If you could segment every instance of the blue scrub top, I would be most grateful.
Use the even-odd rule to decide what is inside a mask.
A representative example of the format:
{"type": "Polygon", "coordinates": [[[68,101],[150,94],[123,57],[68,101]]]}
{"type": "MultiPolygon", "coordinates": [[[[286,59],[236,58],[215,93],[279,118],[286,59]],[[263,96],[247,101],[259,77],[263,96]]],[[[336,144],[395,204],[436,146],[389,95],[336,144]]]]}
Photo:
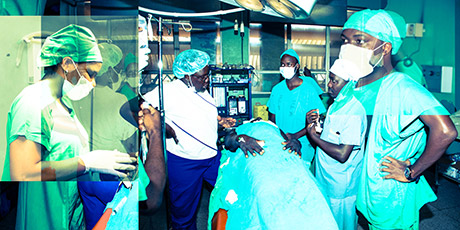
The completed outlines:
{"type": "MultiPolygon", "coordinates": [[[[307,79],[307,77],[300,77],[303,81],[301,85],[291,91],[287,86],[286,79],[274,86],[272,90],[271,95],[267,104],[270,113],[275,114],[277,126],[285,133],[295,133],[306,127],[306,116],[307,112],[313,109],[319,109],[319,113],[323,113],[326,112],[324,105],[320,99],[317,90],[314,85],[316,82],[312,79],[307,79]]],[[[301,153],[304,160],[308,162],[312,161],[314,154],[314,150],[306,136],[304,136],[298,139],[302,145],[301,153]]]]}

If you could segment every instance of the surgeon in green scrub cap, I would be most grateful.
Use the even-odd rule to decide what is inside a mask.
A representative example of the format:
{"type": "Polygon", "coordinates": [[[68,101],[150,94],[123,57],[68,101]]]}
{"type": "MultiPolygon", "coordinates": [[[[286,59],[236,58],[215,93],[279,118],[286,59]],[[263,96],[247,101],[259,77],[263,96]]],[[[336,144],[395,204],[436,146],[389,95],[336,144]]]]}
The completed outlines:
{"type": "Polygon", "coordinates": [[[457,133],[447,111],[435,98],[432,94],[406,74],[394,70],[391,61],[391,55],[397,53],[402,44],[405,33],[405,21],[401,16],[394,12],[382,10],[363,10],[353,14],[344,25],[342,35],[343,44],[340,50],[339,58],[348,59],[359,67],[359,71],[351,76],[351,82],[342,89],[346,94],[351,94],[357,98],[364,107],[370,123],[367,142],[364,156],[363,169],[357,196],[357,208],[368,221],[370,229],[419,229],[419,210],[424,204],[434,201],[436,197],[422,173],[439,159],[450,144],[455,140],[457,133]]]}
{"type": "Polygon", "coordinates": [[[78,193],[76,179],[83,180],[85,175],[89,172],[101,172],[124,177],[127,171],[134,170],[136,166],[130,165],[137,160],[127,154],[114,151],[89,151],[88,140],[88,135],[76,116],[71,101],[79,100],[87,96],[95,85],[94,78],[101,68],[102,58],[94,35],[88,28],[77,25],[69,25],[48,37],[44,43],[39,58],[39,66],[44,67],[45,74],[41,80],[36,83],[25,88],[14,100],[8,114],[7,129],[7,149],[2,177],[2,181],[39,181],[66,180],[66,182],[22,182],[19,187],[16,229],[84,229],[81,203],[78,193]]]}

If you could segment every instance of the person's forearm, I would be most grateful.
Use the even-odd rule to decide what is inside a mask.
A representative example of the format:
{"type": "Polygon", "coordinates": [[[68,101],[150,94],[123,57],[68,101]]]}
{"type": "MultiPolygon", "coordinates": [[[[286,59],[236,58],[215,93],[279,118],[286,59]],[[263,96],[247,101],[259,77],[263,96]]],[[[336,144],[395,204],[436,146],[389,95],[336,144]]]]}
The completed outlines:
{"type": "Polygon", "coordinates": [[[270,121],[276,124],[276,118],[275,114],[273,114],[269,112],[268,113],[269,121],[270,121]]]}
{"type": "Polygon", "coordinates": [[[230,150],[228,151],[234,152],[239,148],[238,139],[238,135],[234,129],[230,129],[232,130],[227,130],[224,139],[224,143],[225,149],[230,150]]]}
{"type": "Polygon", "coordinates": [[[150,180],[150,182],[146,189],[148,200],[146,201],[148,209],[154,211],[160,206],[163,198],[163,193],[166,181],[166,169],[164,156],[163,145],[161,130],[151,130],[149,133],[149,149],[145,163],[145,169],[148,176],[150,180]]]}
{"type": "Polygon", "coordinates": [[[457,131],[450,129],[443,132],[440,127],[435,130],[430,129],[430,132],[428,133],[427,142],[425,149],[418,160],[414,163],[412,167],[411,166],[412,173],[411,177],[415,178],[420,175],[428,168],[432,165],[443,155],[445,151],[448,147],[455,139],[457,135],[457,131]]]}
{"type": "Polygon", "coordinates": [[[60,161],[41,161],[41,181],[53,181],[57,180],[59,181],[63,181],[72,179],[85,173],[85,167],[83,163],[79,157],[72,158],[60,161]]]}
{"type": "Polygon", "coordinates": [[[306,135],[306,128],[304,128],[299,131],[291,135],[291,139],[292,138],[298,139],[306,135]]]}
{"type": "Polygon", "coordinates": [[[83,164],[79,158],[75,157],[76,158],[72,158],[60,161],[43,161],[39,162],[31,167],[11,174],[11,179],[14,181],[62,181],[69,180],[81,175],[85,172],[85,168],[83,164]]]}
{"type": "Polygon", "coordinates": [[[311,135],[310,136],[310,140],[312,141],[319,147],[328,155],[341,163],[345,163],[348,159],[352,151],[353,147],[352,145],[339,145],[328,142],[321,139],[319,135],[315,134],[311,135]]]}
{"type": "Polygon", "coordinates": [[[24,137],[20,136],[10,144],[10,172],[11,180],[16,181],[41,181],[64,180],[72,179],[84,173],[85,169],[83,162],[77,157],[59,161],[42,161],[41,158],[42,151],[46,151],[43,146],[35,142],[28,140],[24,137]]]}

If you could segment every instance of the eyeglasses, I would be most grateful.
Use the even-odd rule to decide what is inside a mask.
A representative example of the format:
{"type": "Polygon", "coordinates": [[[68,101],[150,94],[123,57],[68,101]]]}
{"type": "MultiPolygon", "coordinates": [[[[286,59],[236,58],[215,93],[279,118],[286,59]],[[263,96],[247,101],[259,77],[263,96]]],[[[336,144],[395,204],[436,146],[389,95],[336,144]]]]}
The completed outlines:
{"type": "Polygon", "coordinates": [[[199,81],[204,82],[205,80],[209,78],[209,74],[206,74],[201,76],[197,76],[193,74],[194,75],[190,75],[192,76],[199,80],[199,81]]]}

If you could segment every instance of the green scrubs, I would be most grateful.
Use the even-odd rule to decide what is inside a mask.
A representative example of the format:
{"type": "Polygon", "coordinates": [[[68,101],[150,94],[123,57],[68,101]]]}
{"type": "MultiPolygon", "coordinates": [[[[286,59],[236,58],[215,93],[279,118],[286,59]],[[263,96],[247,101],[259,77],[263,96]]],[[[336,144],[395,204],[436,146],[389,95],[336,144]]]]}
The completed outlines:
{"type": "MultiPolygon", "coordinates": [[[[49,94],[50,90],[45,82],[39,82],[24,89],[14,101],[8,114],[7,133],[7,148],[4,172],[1,181],[10,181],[9,166],[9,144],[22,135],[27,139],[42,145],[41,160],[46,161],[56,161],[68,159],[77,156],[82,152],[88,150],[87,135],[73,112],[69,114],[60,103],[49,94]]],[[[21,182],[19,186],[17,218],[16,229],[84,229],[83,212],[75,180],[67,182],[21,182]]],[[[62,102],[72,109],[70,102],[64,97],[62,102]]]]}
{"type": "Polygon", "coordinates": [[[148,176],[146,172],[143,164],[140,159],[139,157],[138,159],[138,163],[139,161],[138,168],[139,173],[138,176],[139,190],[138,197],[139,201],[144,201],[148,199],[148,197],[146,193],[146,189],[150,182],[150,178],[148,176]]]}
{"type": "Polygon", "coordinates": [[[393,72],[380,80],[359,88],[352,88],[355,92],[357,97],[366,109],[373,108],[372,117],[366,149],[363,167],[363,172],[360,183],[357,199],[357,207],[373,227],[385,229],[408,229],[417,224],[419,217],[419,210],[424,204],[434,201],[436,197],[425,178],[421,177],[419,182],[404,183],[391,179],[382,179],[388,173],[380,172],[380,164],[384,156],[389,156],[401,161],[409,159],[414,163],[419,158],[425,147],[427,135],[423,129],[424,125],[419,118],[420,115],[448,115],[446,109],[436,100],[432,94],[408,76],[398,72],[393,72]],[[376,100],[364,100],[366,93],[376,100]]]}
{"type": "Polygon", "coordinates": [[[125,120],[120,114],[120,108],[127,102],[127,98],[123,95],[115,92],[107,86],[96,86],[88,96],[78,101],[72,101],[72,104],[75,110],[76,115],[89,135],[91,145],[91,150],[116,150],[127,153],[133,153],[138,151],[137,141],[137,128],[125,120]]]}
{"type": "MultiPolygon", "coordinates": [[[[290,90],[287,85],[286,80],[282,81],[273,87],[270,97],[267,103],[268,109],[270,113],[275,114],[276,123],[281,130],[286,133],[296,133],[305,128],[306,122],[306,116],[307,112],[313,109],[318,109],[320,114],[326,112],[324,105],[318,96],[319,92],[317,89],[318,85],[312,78],[300,76],[303,81],[302,84],[294,89],[290,90]]],[[[301,151],[302,157],[306,162],[311,163],[315,153],[314,149],[311,145],[306,136],[304,135],[298,139],[302,146],[301,151]]]]}

